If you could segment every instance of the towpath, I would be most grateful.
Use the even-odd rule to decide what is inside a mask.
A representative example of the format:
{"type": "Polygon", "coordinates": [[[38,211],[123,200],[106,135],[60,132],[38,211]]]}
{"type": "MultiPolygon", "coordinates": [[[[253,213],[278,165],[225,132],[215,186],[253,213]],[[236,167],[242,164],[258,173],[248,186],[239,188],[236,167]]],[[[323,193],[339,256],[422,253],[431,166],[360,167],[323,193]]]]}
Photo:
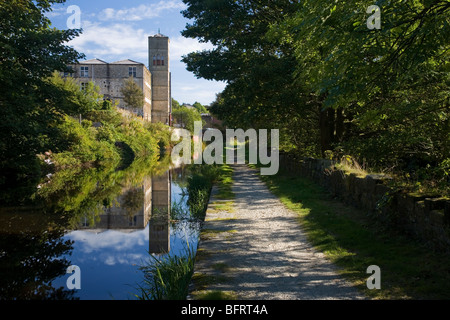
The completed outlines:
{"type": "Polygon", "coordinates": [[[198,258],[195,265],[192,289],[189,298],[195,300],[195,293],[211,291],[234,292],[236,299],[267,300],[297,300],[364,299],[365,297],[339,275],[335,266],[327,260],[323,254],[315,250],[308,242],[297,220],[295,213],[285,207],[268,189],[260,179],[257,171],[245,165],[234,165],[233,182],[234,202],[230,211],[230,201],[216,199],[213,192],[208,208],[199,245],[198,258]]]}

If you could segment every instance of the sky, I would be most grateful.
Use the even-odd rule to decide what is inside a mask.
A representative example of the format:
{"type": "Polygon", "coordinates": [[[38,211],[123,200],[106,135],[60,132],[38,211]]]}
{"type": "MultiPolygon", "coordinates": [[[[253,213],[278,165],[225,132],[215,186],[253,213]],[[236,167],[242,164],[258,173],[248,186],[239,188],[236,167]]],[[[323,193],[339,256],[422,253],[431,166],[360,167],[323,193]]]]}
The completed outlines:
{"type": "Polygon", "coordinates": [[[155,35],[159,31],[170,38],[170,69],[172,76],[172,97],[181,103],[192,104],[197,101],[204,105],[210,105],[215,99],[217,94],[225,88],[225,83],[196,78],[192,73],[186,70],[186,66],[181,60],[183,55],[193,52],[212,48],[212,44],[202,43],[195,39],[184,38],[180,33],[190,21],[182,16],[181,11],[187,7],[181,0],[74,0],[68,0],[63,4],[54,4],[52,12],[46,14],[52,22],[52,26],[61,29],[68,29],[77,20],[73,19],[74,11],[68,11],[69,6],[76,5],[80,10],[80,21],[83,34],[67,43],[81,53],[85,53],[86,59],[96,58],[109,62],[130,59],[143,63],[148,67],[148,36],[155,35]]]}

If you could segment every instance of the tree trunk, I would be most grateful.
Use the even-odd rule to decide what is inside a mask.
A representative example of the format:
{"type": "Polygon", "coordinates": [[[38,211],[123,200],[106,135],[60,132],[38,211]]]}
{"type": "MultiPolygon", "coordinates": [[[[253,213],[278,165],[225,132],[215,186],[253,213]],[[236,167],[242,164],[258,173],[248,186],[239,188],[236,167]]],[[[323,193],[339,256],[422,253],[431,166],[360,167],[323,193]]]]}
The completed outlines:
{"type": "Polygon", "coordinates": [[[341,142],[344,134],[345,127],[344,124],[344,116],[343,107],[342,109],[341,107],[336,110],[336,114],[335,133],[335,142],[341,142]]]}
{"type": "Polygon", "coordinates": [[[322,110],[321,106],[321,110],[319,112],[319,120],[320,140],[322,156],[325,156],[325,151],[331,149],[331,145],[334,139],[335,110],[333,109],[322,110]]]}

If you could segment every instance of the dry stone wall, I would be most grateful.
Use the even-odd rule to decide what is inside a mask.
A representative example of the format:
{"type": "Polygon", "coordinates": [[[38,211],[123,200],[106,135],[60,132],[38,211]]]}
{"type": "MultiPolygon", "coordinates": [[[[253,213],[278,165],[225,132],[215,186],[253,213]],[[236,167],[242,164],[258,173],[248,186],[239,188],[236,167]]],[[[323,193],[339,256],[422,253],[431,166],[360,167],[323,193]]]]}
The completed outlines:
{"type": "Polygon", "coordinates": [[[363,210],[376,221],[387,227],[393,228],[423,242],[427,245],[436,250],[450,252],[450,200],[445,198],[411,194],[397,190],[389,186],[390,177],[382,174],[370,174],[363,176],[337,169],[333,160],[306,158],[300,159],[288,154],[280,154],[280,165],[293,174],[297,174],[311,179],[329,190],[332,196],[339,198],[346,203],[363,210]]]}

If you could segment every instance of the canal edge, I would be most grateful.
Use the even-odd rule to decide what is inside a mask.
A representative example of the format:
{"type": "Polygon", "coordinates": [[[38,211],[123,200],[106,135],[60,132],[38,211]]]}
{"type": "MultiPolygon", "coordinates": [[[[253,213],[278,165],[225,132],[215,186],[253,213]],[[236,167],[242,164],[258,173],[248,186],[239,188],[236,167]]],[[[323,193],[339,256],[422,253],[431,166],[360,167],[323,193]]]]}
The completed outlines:
{"type": "MultiPolygon", "coordinates": [[[[210,195],[204,219],[200,231],[192,277],[189,286],[187,300],[195,300],[203,298],[211,291],[208,289],[209,285],[217,285],[218,281],[224,280],[221,269],[216,267],[220,264],[215,263],[214,254],[227,249],[226,240],[232,230],[231,226],[229,222],[237,219],[234,208],[234,198],[230,197],[224,198],[220,196],[220,192],[218,184],[214,184],[211,189],[210,195]],[[210,241],[213,237],[215,241],[210,241]]],[[[232,293],[222,292],[220,294],[222,298],[235,299],[232,293]]]]}

